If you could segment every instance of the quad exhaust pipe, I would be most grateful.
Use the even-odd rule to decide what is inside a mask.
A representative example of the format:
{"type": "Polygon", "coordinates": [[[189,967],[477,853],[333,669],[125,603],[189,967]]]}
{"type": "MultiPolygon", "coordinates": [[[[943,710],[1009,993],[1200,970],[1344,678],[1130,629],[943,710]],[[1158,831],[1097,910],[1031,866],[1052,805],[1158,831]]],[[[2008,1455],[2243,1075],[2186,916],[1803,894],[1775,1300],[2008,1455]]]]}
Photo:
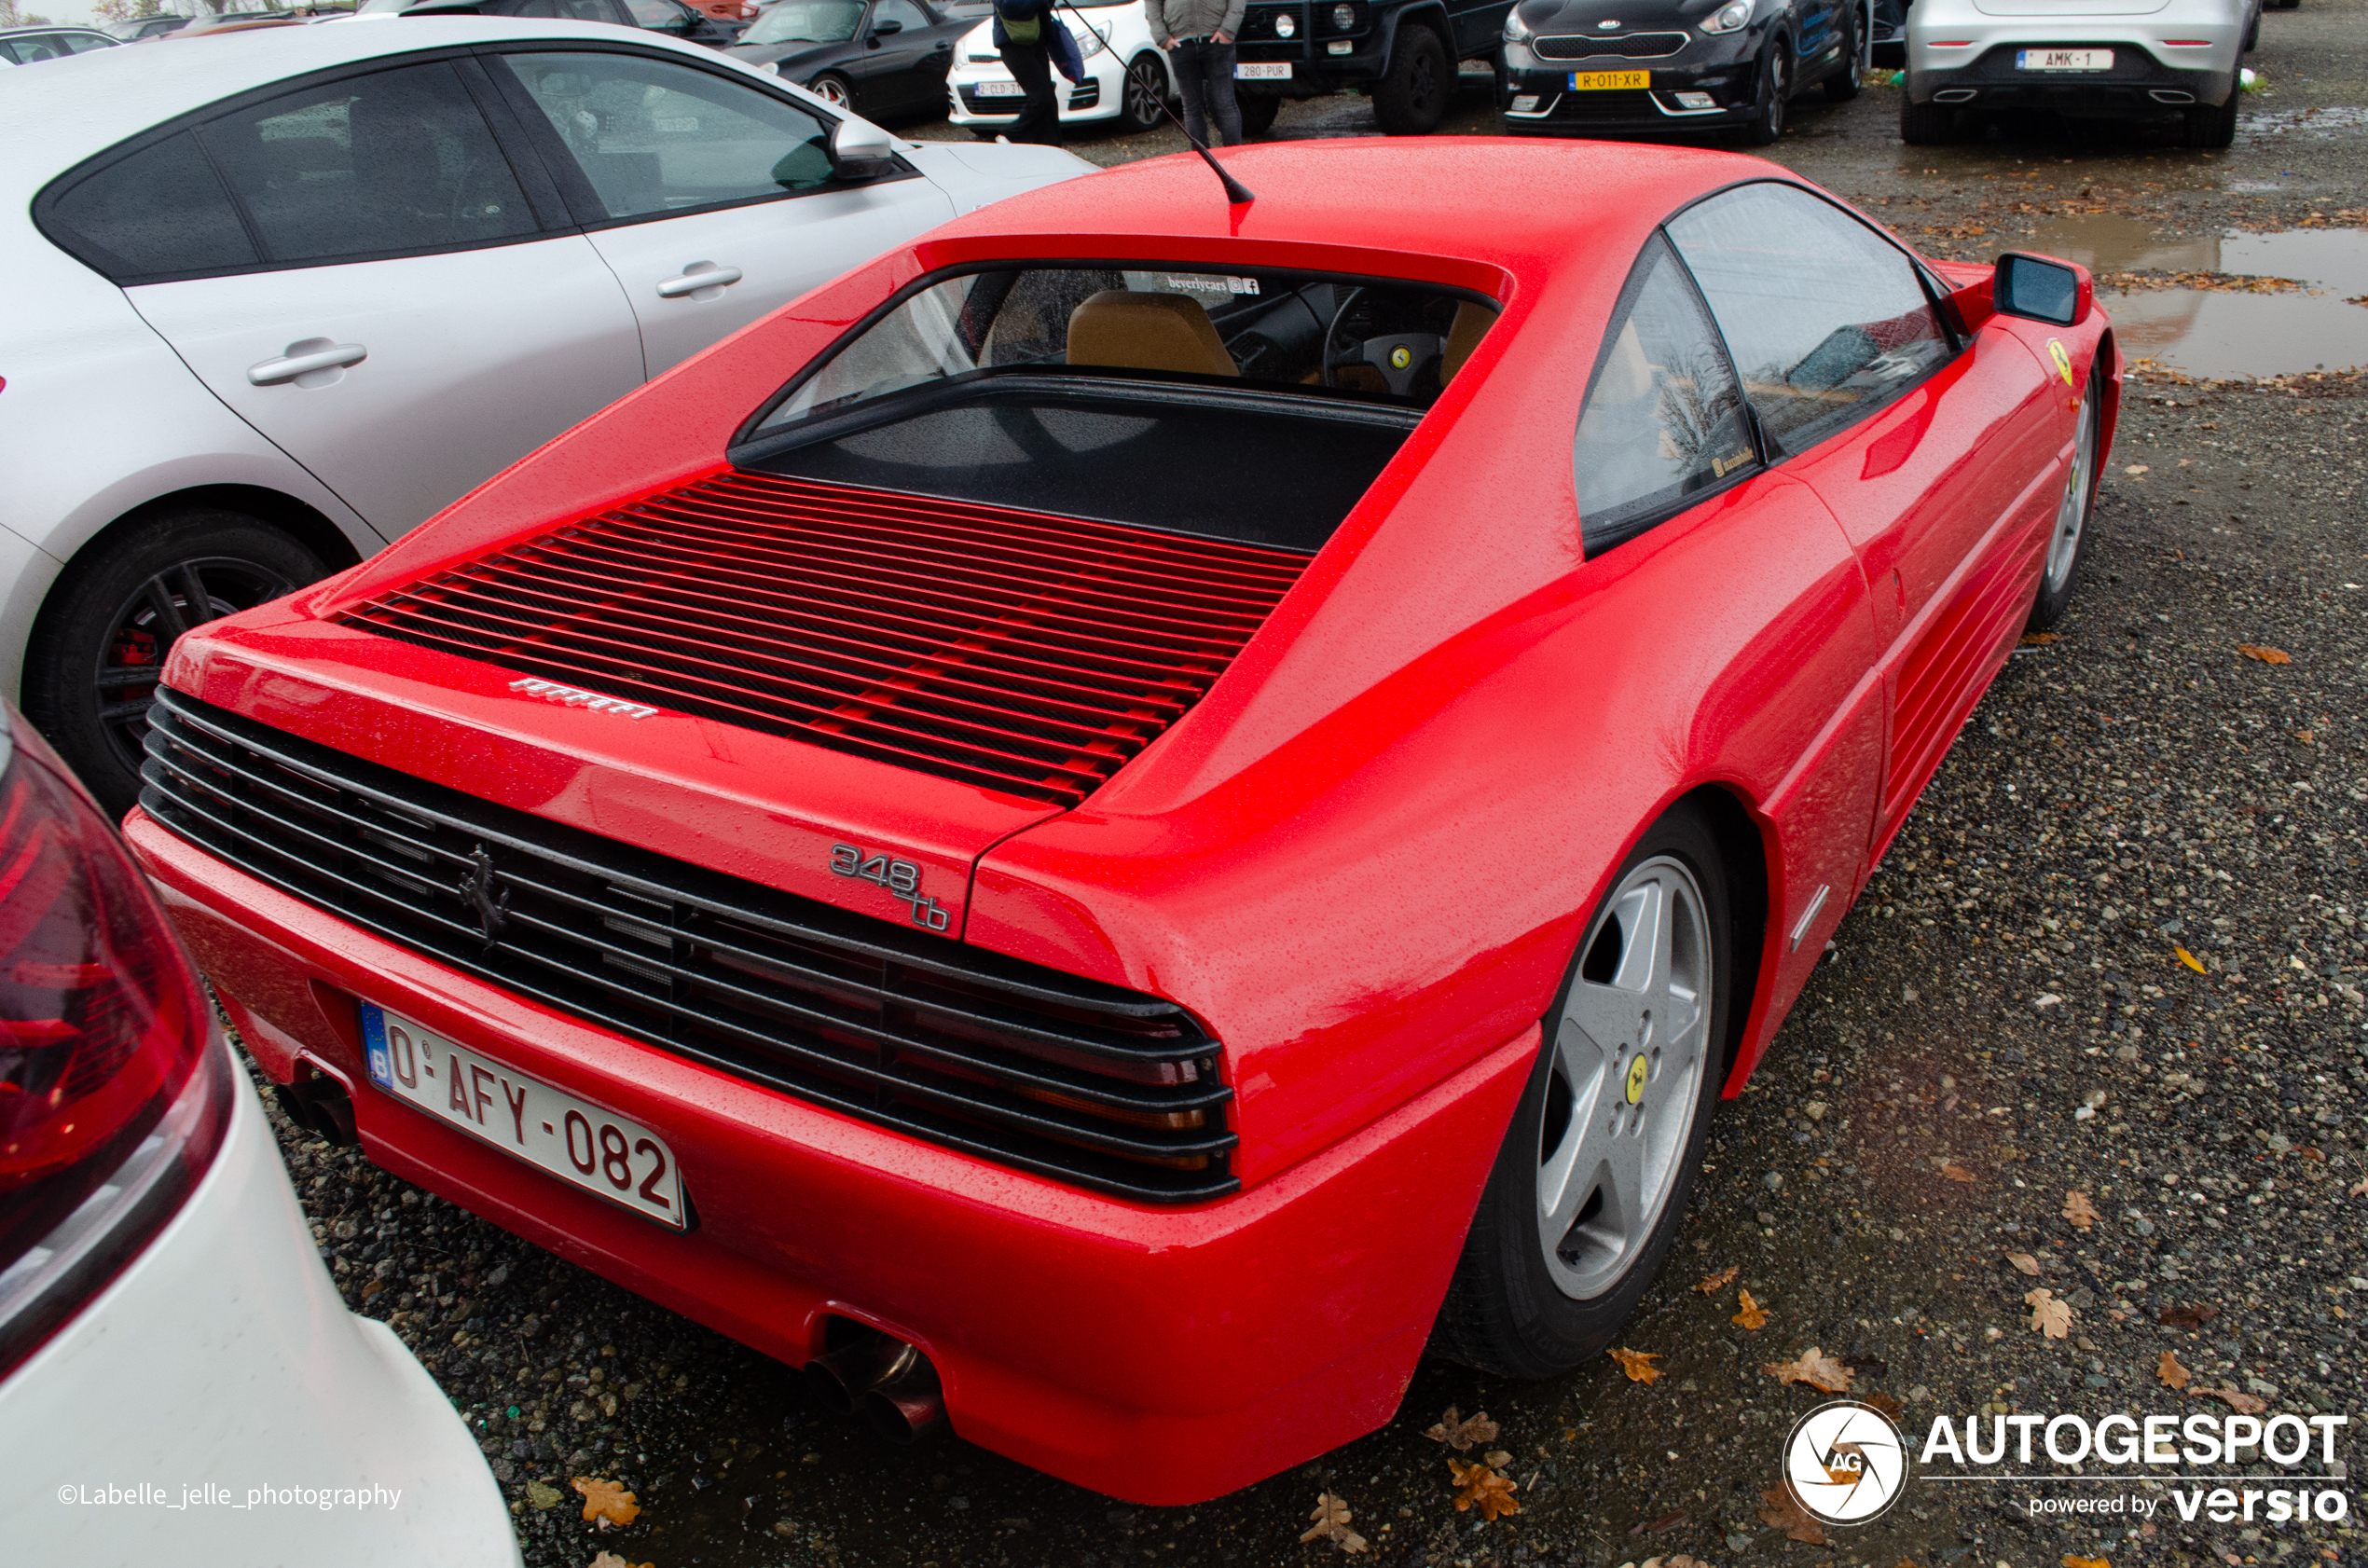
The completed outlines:
{"type": "Polygon", "coordinates": [[[941,1382],[930,1360],[911,1343],[845,1318],[833,1319],[828,1338],[835,1345],[805,1368],[806,1382],[819,1402],[835,1413],[857,1418],[888,1441],[908,1446],[934,1434],[946,1424],[941,1382]]]}

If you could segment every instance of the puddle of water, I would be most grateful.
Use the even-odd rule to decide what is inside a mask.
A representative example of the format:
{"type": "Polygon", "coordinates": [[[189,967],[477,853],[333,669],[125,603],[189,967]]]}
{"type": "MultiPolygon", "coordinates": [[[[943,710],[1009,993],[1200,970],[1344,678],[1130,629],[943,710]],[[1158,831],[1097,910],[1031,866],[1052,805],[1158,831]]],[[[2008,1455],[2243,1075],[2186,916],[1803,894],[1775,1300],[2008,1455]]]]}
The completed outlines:
{"type": "Polygon", "coordinates": [[[2195,377],[2211,378],[2293,374],[2317,369],[2346,369],[2368,364],[2368,310],[2331,295],[2266,295],[2174,289],[2103,296],[2124,354],[2132,359],[2149,356],[2195,377]]]}
{"type": "Polygon", "coordinates": [[[2247,138],[2299,132],[2313,138],[2329,138],[2343,134],[2356,133],[2368,127],[2368,107],[2330,106],[2294,110],[2264,111],[2243,115],[2238,130],[2247,138]]]}
{"type": "Polygon", "coordinates": [[[2124,352],[2133,359],[2150,356],[2194,376],[2214,378],[2285,374],[2368,364],[2368,309],[2347,301],[2368,292],[2368,229],[2311,229],[2174,240],[2158,238],[2143,221],[2099,213],[2053,221],[2028,239],[2026,248],[2076,261],[2100,273],[2118,270],[2210,271],[2292,279],[2321,292],[2265,295],[2171,288],[2105,296],[2124,352]]]}

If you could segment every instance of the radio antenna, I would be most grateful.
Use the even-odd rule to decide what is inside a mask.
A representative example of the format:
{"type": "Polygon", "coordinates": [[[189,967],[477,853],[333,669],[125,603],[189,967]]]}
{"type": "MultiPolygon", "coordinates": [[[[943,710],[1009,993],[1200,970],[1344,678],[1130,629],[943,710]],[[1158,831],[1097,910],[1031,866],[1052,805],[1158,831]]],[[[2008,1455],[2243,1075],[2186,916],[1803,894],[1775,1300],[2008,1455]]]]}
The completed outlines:
{"type": "MultiPolygon", "coordinates": [[[[1192,148],[1222,184],[1231,204],[1238,206],[1253,203],[1257,199],[1255,194],[1226,171],[1203,142],[1192,134],[1166,105],[1164,91],[1153,94],[1153,102],[1160,111],[1184,136],[1192,148]]],[[[1100,48],[1108,48],[1108,43],[1067,0],[1055,0],[1059,7],[1077,18],[1089,35],[1096,39],[1100,48]]],[[[1122,80],[1121,92],[1124,92],[1124,84],[1122,80]]]]}

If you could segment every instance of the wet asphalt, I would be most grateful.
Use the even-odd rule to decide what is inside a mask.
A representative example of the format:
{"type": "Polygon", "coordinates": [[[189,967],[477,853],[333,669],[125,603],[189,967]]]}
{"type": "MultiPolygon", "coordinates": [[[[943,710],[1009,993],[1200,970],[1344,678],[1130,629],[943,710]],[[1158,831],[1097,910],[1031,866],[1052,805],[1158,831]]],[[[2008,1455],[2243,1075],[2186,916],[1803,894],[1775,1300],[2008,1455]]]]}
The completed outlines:
{"type": "MultiPolygon", "coordinates": [[[[2052,1568],[2070,1557],[2185,1564],[2350,1562],[2361,1546],[2357,1489],[2320,1463],[2242,1465],[2347,1496],[2344,1521],[2182,1520],[2162,1489],[2054,1480],[2012,1487],[1917,1482],[1879,1522],[1806,1545],[1764,1517],[1791,1424],[1826,1396],[1762,1370],[1817,1346],[1854,1369],[1852,1394],[1892,1403],[1918,1440],[1937,1415],[2219,1411],[2251,1399],[2271,1413],[2349,1413],[2337,1463],[2357,1467],[2368,1297],[2368,881],[2361,835],[2368,795],[2368,386],[2342,368],[2202,381],[2169,364],[2132,380],[2077,599],[2054,640],[2019,649],[1984,699],[1743,1096],[1727,1104],[1678,1247],[1619,1343],[1660,1357],[1658,1382],[1632,1382],[1608,1358],[1534,1386],[1425,1362],[1391,1425],[1284,1475],[1195,1508],[1123,1506],[960,1442],[896,1450],[820,1411],[789,1371],[273,1120],[324,1255],[354,1310],[393,1324],[480,1436],[534,1568],[582,1568],[605,1549],[629,1564],[1097,1567],[1319,1562],[1339,1548],[1299,1539],[1321,1492],[1344,1499],[1375,1562],[1437,1568],[1539,1562],[1604,1567],[1683,1554],[1707,1564],[2052,1568]],[[1522,1511],[1487,1523],[1454,1508],[1444,1448],[1423,1436],[1449,1405],[1489,1413],[1522,1511]],[[642,1509],[631,1526],[603,1533],[583,1520],[573,1477],[619,1480],[642,1509]],[[2155,1514],[2030,1514],[2029,1500],[2110,1493],[2156,1503],[2155,1514]],[[2031,1327],[2036,1289],[2072,1311],[2062,1339],[2031,1327]],[[2193,1375],[2185,1395],[2160,1381],[2165,1350],[2193,1375]],[[1769,1314],[1756,1330],[1734,1322],[1743,1289],[1769,1314]],[[2064,1217],[2073,1190],[2097,1212],[2085,1230],[2064,1217]]],[[[1804,102],[1773,158],[1863,204],[1934,254],[1982,260],[2074,221],[2132,290],[2236,286],[2160,246],[2368,223],[2368,0],[2312,0],[2268,17],[2237,147],[2191,153],[2153,133],[2034,124],[1933,150],[1898,142],[1895,89],[1871,88],[1847,106],[1804,102]]],[[[1366,103],[1342,97],[1286,108],[1277,136],[1373,134],[1366,103]]],[[[1098,163],[1176,150],[1173,132],[1079,144],[1098,163]]],[[[1475,98],[1449,129],[1493,128],[1475,98]]]]}

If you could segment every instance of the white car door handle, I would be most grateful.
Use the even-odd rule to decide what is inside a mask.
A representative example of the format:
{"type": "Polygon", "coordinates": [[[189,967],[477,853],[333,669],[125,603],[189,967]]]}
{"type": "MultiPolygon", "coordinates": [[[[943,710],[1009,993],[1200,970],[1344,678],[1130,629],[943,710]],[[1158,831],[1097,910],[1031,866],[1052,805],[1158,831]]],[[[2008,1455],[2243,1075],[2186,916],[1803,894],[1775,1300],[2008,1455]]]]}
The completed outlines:
{"type": "Polygon", "coordinates": [[[726,286],[739,282],[743,276],[742,270],[735,267],[719,266],[710,262],[695,262],[685,268],[681,274],[663,280],[656,284],[656,293],[662,298],[676,298],[704,289],[726,286]]]}
{"type": "Polygon", "coordinates": [[[366,358],[367,351],[362,344],[333,344],[303,352],[273,357],[251,365],[246,373],[251,383],[259,387],[278,384],[315,371],[347,367],[359,364],[366,358]]]}

